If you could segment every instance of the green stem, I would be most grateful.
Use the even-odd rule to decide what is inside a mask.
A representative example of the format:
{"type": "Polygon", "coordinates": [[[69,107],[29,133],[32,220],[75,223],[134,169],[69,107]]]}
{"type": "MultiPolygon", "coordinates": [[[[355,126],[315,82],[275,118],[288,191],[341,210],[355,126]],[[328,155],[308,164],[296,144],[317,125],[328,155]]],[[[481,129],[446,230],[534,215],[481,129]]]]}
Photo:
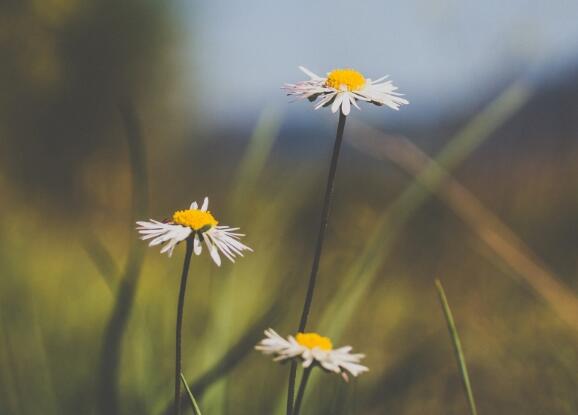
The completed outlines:
{"type": "Polygon", "coordinates": [[[473,393],[470,382],[466,363],[457,329],[454,321],[453,316],[442,285],[440,281],[436,278],[435,282],[439,297],[441,302],[448,327],[453,344],[460,371],[462,382],[464,387],[470,410],[472,415],[477,415],[477,411],[473,393]]]}
{"type": "Polygon", "coordinates": [[[304,395],[305,390],[312,370],[314,366],[313,364],[304,370],[299,388],[296,400],[293,415],[299,415],[300,410],[304,395]]]}
{"type": "MultiPolygon", "coordinates": [[[[334,186],[336,172],[343,136],[346,119],[346,117],[341,111],[340,114],[327,181],[321,217],[321,220],[314,257],[310,274],[308,286],[298,331],[304,332],[310,312],[323,247],[330,209],[334,186]]],[[[292,415],[296,372],[297,371],[296,362],[292,362],[290,372],[288,388],[287,405],[287,415],[292,415]]]]}
{"type": "Polygon", "coordinates": [[[178,302],[177,309],[176,332],[175,374],[175,392],[174,396],[175,414],[180,415],[181,413],[181,374],[182,370],[181,351],[182,325],[184,304],[187,280],[193,248],[193,240],[190,236],[186,241],[186,251],[183,265],[178,302]]]}

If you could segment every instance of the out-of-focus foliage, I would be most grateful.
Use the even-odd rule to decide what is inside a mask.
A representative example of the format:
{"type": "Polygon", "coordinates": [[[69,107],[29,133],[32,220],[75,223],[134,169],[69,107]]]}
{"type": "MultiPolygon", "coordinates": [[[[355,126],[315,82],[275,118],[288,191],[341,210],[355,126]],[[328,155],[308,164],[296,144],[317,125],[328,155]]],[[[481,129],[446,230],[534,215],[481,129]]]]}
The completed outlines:
{"type": "Polygon", "coordinates": [[[42,196],[31,199],[37,202],[48,199],[80,205],[85,202],[81,183],[84,170],[97,154],[107,161],[120,160],[115,155],[119,150],[118,140],[114,140],[118,102],[127,97],[138,100],[155,91],[160,80],[165,88],[172,75],[165,64],[161,74],[159,62],[165,60],[168,54],[172,32],[169,26],[169,9],[160,2],[127,0],[82,1],[78,0],[7,0],[0,5],[0,110],[1,159],[3,174],[12,180],[17,180],[26,191],[26,196],[42,196]]]}
{"type": "MultiPolygon", "coordinates": [[[[97,414],[102,405],[99,389],[103,336],[111,317],[129,249],[137,236],[130,221],[132,194],[130,158],[117,104],[125,97],[133,98],[144,138],[151,217],[162,218],[208,194],[213,212],[223,223],[239,225],[254,253],[217,269],[207,256],[193,258],[184,323],[184,371],[205,414],[272,414],[283,401],[289,369],[251,350],[269,324],[285,335],[293,332],[297,325],[311,259],[333,126],[302,125],[299,120],[285,121],[279,111],[267,108],[257,124],[248,129],[224,124],[222,130],[188,131],[183,137],[159,134],[176,119],[154,110],[169,104],[162,92],[173,84],[171,54],[175,45],[170,8],[153,1],[10,1],[0,5],[0,195],[0,414],[97,414]]],[[[540,265],[572,301],[576,297],[578,194],[577,98],[574,73],[555,83],[533,86],[515,103],[429,123],[400,123],[387,134],[348,123],[345,134],[354,146],[345,145],[337,176],[336,192],[310,325],[311,329],[333,335],[335,345],[348,344],[364,354],[371,371],[348,384],[319,370],[313,373],[303,412],[314,414],[443,414],[468,412],[458,369],[432,281],[442,278],[458,328],[480,414],[518,413],[560,415],[578,413],[578,337],[571,321],[511,258],[491,242],[505,229],[515,236],[514,253],[532,253],[531,260],[540,265]],[[475,198],[484,212],[504,226],[476,226],[477,216],[445,194],[443,175],[421,183],[380,146],[393,144],[393,134],[403,134],[435,159],[439,149],[465,142],[460,154],[439,159],[455,186],[475,198]],[[358,151],[372,134],[377,136],[375,149],[358,151]]],[[[143,270],[135,284],[135,298],[122,343],[118,394],[122,414],[163,414],[172,398],[174,322],[182,249],[170,259],[147,247],[143,270]]],[[[337,121],[320,114],[320,124],[337,121]]]]}

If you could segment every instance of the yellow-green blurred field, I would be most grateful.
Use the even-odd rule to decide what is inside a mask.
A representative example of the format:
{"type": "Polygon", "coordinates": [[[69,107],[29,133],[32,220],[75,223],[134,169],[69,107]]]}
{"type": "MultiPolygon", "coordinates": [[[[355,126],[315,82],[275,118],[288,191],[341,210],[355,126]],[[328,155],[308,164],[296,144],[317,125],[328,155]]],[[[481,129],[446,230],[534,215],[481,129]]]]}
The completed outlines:
{"type": "MultiPolygon", "coordinates": [[[[310,326],[366,353],[371,372],[348,384],[326,374],[317,372],[304,409],[309,413],[465,413],[467,407],[449,337],[433,283],[434,278],[442,279],[457,320],[480,413],[572,414],[576,412],[576,316],[562,314],[566,309],[531,283],[536,270],[520,273],[519,256],[488,242],[479,231],[508,232],[495,224],[467,222],[456,207],[392,166],[392,160],[373,160],[353,149],[359,145],[384,145],[401,139],[373,131],[378,140],[368,141],[362,126],[352,125],[350,143],[339,171],[335,203],[310,326]]],[[[121,413],[162,413],[171,395],[174,316],[182,249],[171,260],[137,240],[131,221],[131,163],[121,161],[106,167],[94,162],[83,177],[95,199],[80,212],[27,203],[4,182],[5,202],[2,207],[1,352],[1,412],[9,414],[44,413],[99,413],[103,407],[103,368],[111,357],[103,352],[103,339],[125,278],[134,278],[134,300],[120,338],[118,401],[121,413]],[[139,258],[144,254],[141,274],[126,276],[127,257],[139,258]]],[[[294,164],[287,170],[268,163],[276,129],[274,116],[266,115],[238,158],[213,168],[202,165],[205,143],[188,145],[184,159],[192,160],[181,173],[167,172],[170,162],[146,167],[152,183],[149,193],[150,215],[157,218],[205,194],[211,195],[213,210],[230,223],[240,224],[256,253],[218,269],[203,255],[193,261],[185,318],[185,372],[195,385],[205,413],[273,413],[283,400],[288,370],[251,349],[270,324],[285,334],[295,330],[310,264],[326,161],[294,164]]],[[[516,187],[515,176],[503,175],[499,184],[492,172],[462,173],[465,180],[487,201],[486,214],[499,213],[505,223],[512,223],[525,240],[513,248],[525,255],[524,242],[543,254],[561,273],[548,276],[566,283],[567,296],[557,300],[574,302],[572,245],[565,245],[562,220],[572,224],[572,214],[565,213],[576,201],[569,183],[560,176],[561,165],[543,163],[534,186],[516,187]],[[554,199],[550,188],[558,189],[554,199]]],[[[469,124],[445,144],[451,148],[479,137],[469,124]]],[[[448,168],[471,155],[454,151],[446,161],[448,168]]],[[[435,189],[439,170],[423,179],[435,189]]],[[[547,262],[536,254],[529,261],[536,264],[547,262]]],[[[488,218],[474,214],[474,221],[488,218]]]]}
{"type": "MultiPolygon", "coordinates": [[[[193,258],[185,308],[183,353],[184,372],[205,415],[283,414],[289,369],[252,349],[269,326],[286,336],[297,329],[312,259],[336,118],[321,112],[316,122],[299,120],[277,105],[267,105],[240,125],[215,115],[219,128],[202,127],[203,116],[188,108],[203,105],[178,90],[197,87],[182,74],[188,67],[178,59],[183,35],[177,17],[158,4],[122,1],[113,14],[114,1],[81,3],[69,0],[46,3],[31,1],[0,6],[0,40],[3,62],[0,72],[0,251],[0,414],[122,414],[161,415],[170,409],[174,372],[174,327],[179,278],[184,250],[179,246],[171,259],[137,239],[134,220],[164,217],[208,195],[212,210],[223,223],[240,226],[254,252],[217,269],[206,255],[193,258]]],[[[578,413],[578,167],[576,77],[573,71],[563,84],[545,87],[518,76],[514,82],[496,82],[474,111],[463,109],[437,123],[399,121],[386,128],[353,113],[349,120],[309,328],[363,353],[370,372],[347,383],[320,370],[313,372],[302,414],[432,415],[468,413],[468,405],[434,280],[442,281],[459,331],[479,414],[569,415],[578,413]]]]}

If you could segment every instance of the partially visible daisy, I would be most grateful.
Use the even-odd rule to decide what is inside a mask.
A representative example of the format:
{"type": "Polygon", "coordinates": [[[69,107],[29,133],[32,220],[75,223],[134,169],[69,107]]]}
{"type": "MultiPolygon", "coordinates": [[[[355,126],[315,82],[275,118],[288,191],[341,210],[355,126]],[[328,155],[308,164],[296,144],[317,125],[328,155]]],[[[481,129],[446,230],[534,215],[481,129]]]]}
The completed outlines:
{"type": "Polygon", "coordinates": [[[209,200],[206,196],[199,210],[197,202],[193,202],[189,209],[176,211],[172,216],[172,220],[163,222],[151,219],[147,221],[137,221],[137,229],[143,240],[151,240],[148,246],[154,246],[166,243],[161,250],[161,254],[167,252],[170,257],[176,245],[188,238],[193,238],[193,250],[196,255],[200,255],[202,251],[202,242],[204,241],[213,260],[219,267],[221,263],[220,252],[233,263],[236,255],[243,256],[242,251],[246,250],[251,251],[253,250],[239,241],[244,234],[234,232],[240,228],[233,228],[226,226],[218,226],[218,222],[208,209],[209,200]]]}
{"type": "Polygon", "coordinates": [[[313,102],[319,99],[314,108],[316,109],[330,105],[333,114],[340,109],[344,115],[348,115],[352,105],[359,109],[357,100],[369,102],[379,106],[385,105],[397,111],[401,105],[410,103],[402,97],[401,93],[395,92],[398,88],[394,86],[391,80],[385,81],[388,75],[373,81],[365,77],[358,71],[351,69],[336,69],[328,73],[326,77],[321,77],[301,65],[299,69],[311,78],[294,84],[287,84],[283,87],[289,95],[296,96],[303,99],[307,99],[313,102]]]}
{"type": "Polygon", "coordinates": [[[339,374],[347,381],[349,373],[355,377],[370,369],[358,363],[365,356],[362,354],[351,354],[352,346],[345,346],[334,350],[331,340],[316,333],[299,333],[294,337],[289,335],[286,339],[277,334],[272,328],[264,331],[266,337],[254,348],[266,354],[275,356],[274,361],[283,361],[293,359],[300,359],[304,368],[308,368],[313,364],[317,364],[325,370],[339,374]]]}

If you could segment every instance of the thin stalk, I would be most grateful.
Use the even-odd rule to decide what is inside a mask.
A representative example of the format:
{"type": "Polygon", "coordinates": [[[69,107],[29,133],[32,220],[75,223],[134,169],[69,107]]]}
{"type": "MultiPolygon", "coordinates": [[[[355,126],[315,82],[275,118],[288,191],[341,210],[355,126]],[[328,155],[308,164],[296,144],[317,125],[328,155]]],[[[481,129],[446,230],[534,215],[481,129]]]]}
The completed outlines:
{"type": "MultiPolygon", "coordinates": [[[[346,119],[346,117],[341,111],[340,113],[336,136],[334,144],[332,157],[328,175],[321,218],[320,226],[308,286],[298,331],[302,332],[305,330],[311,307],[323,247],[330,209],[334,186],[335,177],[343,136],[346,119]]],[[[296,362],[292,362],[290,372],[288,390],[287,415],[292,415],[294,396],[295,381],[297,368],[296,362]]]]}
{"type": "Polygon", "coordinates": [[[176,332],[176,342],[175,365],[175,393],[174,397],[175,413],[177,415],[181,415],[181,374],[182,370],[181,351],[181,341],[183,313],[186,287],[190,263],[193,250],[193,239],[189,237],[186,241],[186,251],[183,265],[178,302],[177,309],[176,332]]]}
{"type": "Polygon", "coordinates": [[[463,386],[464,387],[470,410],[472,415],[477,415],[477,411],[473,393],[470,382],[467,367],[460,340],[450,307],[447,300],[443,287],[440,281],[436,278],[435,282],[439,297],[441,302],[448,327],[451,337],[459,367],[463,386]]]}
{"type": "Polygon", "coordinates": [[[199,407],[194,397],[194,396],[189,387],[185,377],[182,372],[181,374],[180,372],[180,378],[184,386],[190,401],[193,408],[194,415],[202,415],[199,407]]]}
{"type": "Polygon", "coordinates": [[[299,388],[296,400],[293,415],[299,415],[300,410],[304,395],[305,390],[312,370],[314,366],[312,365],[304,370],[299,388]]]}
{"type": "Polygon", "coordinates": [[[295,382],[297,370],[297,362],[293,359],[291,363],[288,385],[287,403],[286,412],[287,415],[293,415],[294,394],[295,382]]]}
{"type": "Polygon", "coordinates": [[[320,225],[316,247],[310,275],[308,288],[302,313],[299,328],[299,333],[305,330],[311,306],[321,257],[329,215],[334,186],[335,177],[343,136],[346,119],[346,116],[340,112],[340,116],[333,151],[326,187],[320,225]]]}

